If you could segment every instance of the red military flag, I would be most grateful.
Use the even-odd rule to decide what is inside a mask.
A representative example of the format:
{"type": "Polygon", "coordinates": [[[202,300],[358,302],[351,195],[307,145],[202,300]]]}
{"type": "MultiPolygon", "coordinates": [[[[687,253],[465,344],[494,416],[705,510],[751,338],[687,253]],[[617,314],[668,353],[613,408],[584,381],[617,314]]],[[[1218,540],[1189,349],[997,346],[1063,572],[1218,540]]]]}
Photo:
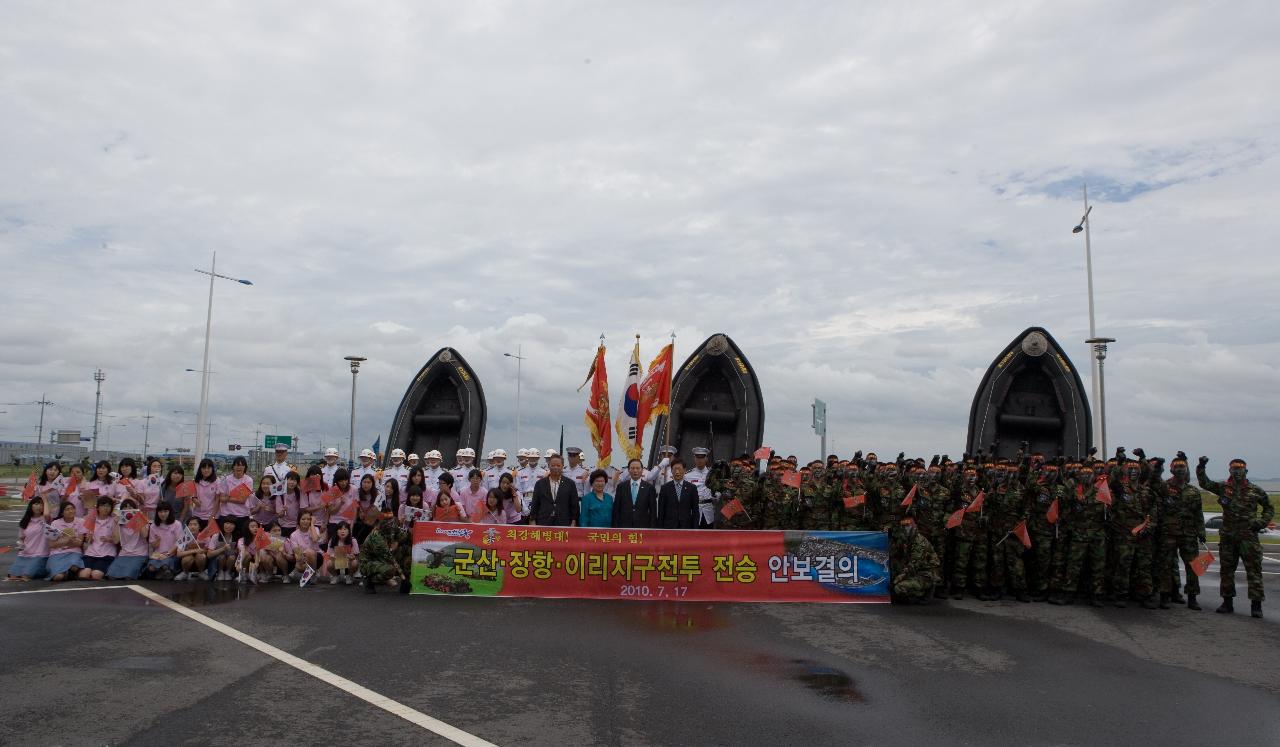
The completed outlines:
{"type": "Polygon", "coordinates": [[[964,510],[968,513],[977,513],[982,510],[985,498],[985,491],[980,491],[974,500],[964,510]]]}
{"type": "Polygon", "coordinates": [[[302,492],[318,492],[323,489],[323,483],[321,475],[311,475],[303,480],[301,487],[302,492]]]}
{"type": "Polygon", "coordinates": [[[1147,529],[1150,523],[1150,517],[1146,517],[1143,522],[1138,525],[1134,527],[1130,530],[1132,535],[1136,536],[1146,529],[1147,529]]]}
{"type": "Polygon", "coordinates": [[[197,491],[195,483],[191,481],[184,481],[178,485],[175,491],[176,498],[187,498],[194,497],[197,491]]]}
{"type": "Polygon", "coordinates": [[[912,506],[918,490],[918,485],[913,485],[900,505],[906,507],[912,506]]]}
{"type": "Polygon", "coordinates": [[[738,514],[746,511],[739,498],[735,498],[722,505],[721,512],[727,521],[738,514]]]}
{"type": "Polygon", "coordinates": [[[847,494],[843,498],[845,509],[852,509],[865,504],[866,500],[866,494],[851,495],[847,494]]]}
{"type": "Polygon", "coordinates": [[[24,485],[21,495],[24,501],[29,501],[34,497],[37,479],[34,471],[33,471],[24,485]]]}
{"type": "Polygon", "coordinates": [[[801,484],[801,477],[800,473],[792,470],[790,470],[783,473],[780,479],[780,481],[783,485],[799,489],[801,484]]]}
{"type": "Polygon", "coordinates": [[[636,417],[637,441],[641,441],[645,427],[660,415],[668,414],[671,397],[673,370],[673,342],[662,348],[650,364],[645,377],[640,385],[636,417]]]}
{"type": "Polygon", "coordinates": [[[768,446],[763,446],[755,451],[753,456],[757,460],[764,460],[769,459],[772,454],[772,448],[768,446]]]}
{"type": "Polygon", "coordinates": [[[1025,548],[1030,548],[1032,544],[1025,519],[1013,528],[1012,532],[1019,540],[1025,548]]]}
{"type": "Polygon", "coordinates": [[[245,503],[252,493],[253,491],[246,485],[242,483],[229,492],[229,496],[230,500],[236,503],[245,503]]]}
{"type": "Polygon", "coordinates": [[[1215,557],[1210,550],[1206,549],[1190,562],[1190,566],[1193,572],[1198,576],[1203,576],[1207,571],[1209,567],[1214,561],[1215,557]]]}
{"type": "Polygon", "coordinates": [[[1059,519],[1059,502],[1056,496],[1051,503],[1046,513],[1046,519],[1049,524],[1056,524],[1059,519]]]}
{"type": "Polygon", "coordinates": [[[1096,500],[1110,507],[1113,503],[1113,499],[1107,476],[1098,476],[1095,482],[1096,500]]]}
{"type": "Polygon", "coordinates": [[[961,508],[951,514],[946,523],[946,528],[949,529],[960,527],[963,522],[965,513],[965,509],[961,508]]]}
{"type": "Polygon", "coordinates": [[[610,418],[607,373],[605,362],[606,346],[602,343],[598,347],[597,352],[583,386],[589,382],[591,386],[584,418],[592,443],[598,454],[597,465],[602,468],[611,464],[612,438],[610,427],[610,418]]]}

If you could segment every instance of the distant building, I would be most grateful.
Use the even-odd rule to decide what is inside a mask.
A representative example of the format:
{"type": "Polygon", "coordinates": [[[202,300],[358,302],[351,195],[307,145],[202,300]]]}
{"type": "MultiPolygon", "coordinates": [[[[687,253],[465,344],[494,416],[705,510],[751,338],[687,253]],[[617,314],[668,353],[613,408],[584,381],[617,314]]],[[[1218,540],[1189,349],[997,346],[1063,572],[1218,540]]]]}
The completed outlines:
{"type": "Polygon", "coordinates": [[[16,462],[21,465],[32,465],[41,464],[56,459],[64,463],[84,461],[90,451],[85,446],[66,444],[43,444],[32,442],[10,441],[0,441],[0,464],[12,465],[16,462]]]}

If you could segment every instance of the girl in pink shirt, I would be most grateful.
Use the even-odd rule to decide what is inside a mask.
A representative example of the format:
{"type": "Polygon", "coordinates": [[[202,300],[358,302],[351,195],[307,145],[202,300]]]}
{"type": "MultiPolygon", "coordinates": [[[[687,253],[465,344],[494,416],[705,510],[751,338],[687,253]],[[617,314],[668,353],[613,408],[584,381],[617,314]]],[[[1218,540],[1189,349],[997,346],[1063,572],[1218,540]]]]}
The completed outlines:
{"type": "MultiPolygon", "coordinates": [[[[247,461],[242,457],[236,457],[233,462],[232,473],[222,478],[217,491],[219,502],[217,510],[218,517],[229,516],[236,518],[238,533],[243,534],[249,518],[254,508],[249,504],[253,499],[253,479],[247,475],[247,461]],[[241,498],[233,498],[231,493],[242,487],[249,490],[250,494],[241,498]]],[[[270,500],[269,491],[266,498],[270,500]]],[[[268,491],[272,485],[268,485],[268,491]]]]}
{"type": "Polygon", "coordinates": [[[286,539],[279,524],[272,524],[267,530],[271,543],[259,553],[259,562],[263,575],[263,582],[269,581],[271,575],[278,575],[283,583],[288,583],[288,559],[285,551],[286,545],[286,539]]]}
{"type": "Polygon", "coordinates": [[[259,583],[259,566],[260,558],[259,551],[254,548],[255,537],[261,526],[255,519],[249,517],[244,534],[236,543],[236,569],[239,583],[259,583]]]}
{"type": "MultiPolygon", "coordinates": [[[[112,579],[134,580],[139,577],[149,555],[149,521],[138,530],[130,524],[129,513],[133,512],[140,516],[145,517],[134,498],[128,496],[120,503],[121,519],[118,530],[119,542],[119,551],[106,572],[106,577],[112,579]]],[[[138,522],[134,520],[135,527],[138,522]]]]}
{"type": "Polygon", "coordinates": [[[469,475],[468,485],[459,490],[455,496],[455,502],[460,505],[463,513],[467,516],[477,517],[484,512],[487,490],[482,486],[483,474],[477,469],[473,469],[469,475]]]}
{"type": "MultiPolygon", "coordinates": [[[[299,506],[299,515],[304,511],[311,511],[313,518],[313,524],[318,527],[327,527],[327,515],[324,510],[323,496],[325,490],[323,486],[323,469],[318,465],[313,465],[307,469],[306,478],[310,479],[313,475],[321,478],[322,488],[317,491],[302,491],[299,506]]],[[[291,536],[292,531],[286,524],[283,531],[286,537],[291,536]]]]}
{"type": "Polygon", "coordinates": [[[418,485],[422,489],[423,501],[429,508],[435,501],[437,492],[428,486],[426,482],[424,473],[422,469],[418,467],[414,467],[409,472],[406,490],[406,496],[411,489],[418,485]]]}
{"type": "Polygon", "coordinates": [[[172,507],[165,501],[157,506],[154,522],[149,529],[149,542],[151,549],[147,565],[150,576],[166,580],[174,577],[178,571],[177,548],[182,532],[183,525],[176,521],[172,507]]]}
{"type": "Polygon", "coordinates": [[[84,511],[80,516],[86,517],[93,513],[96,509],[97,500],[103,497],[111,499],[113,507],[116,490],[114,479],[111,474],[110,463],[104,460],[93,466],[93,478],[87,483],[80,486],[78,498],[84,511]]]}
{"type": "Polygon", "coordinates": [[[344,477],[345,470],[339,469],[335,476],[335,488],[346,491],[341,497],[333,501],[327,506],[328,522],[326,537],[332,537],[339,522],[348,521],[354,521],[354,516],[358,516],[359,506],[355,490],[351,485],[350,480],[344,477]]]}
{"type": "Polygon", "coordinates": [[[351,528],[345,521],[339,523],[333,536],[326,545],[325,560],[322,574],[329,576],[331,585],[339,583],[340,577],[349,586],[352,582],[353,575],[358,569],[359,542],[352,534],[351,528]]]}
{"type": "MultiPolygon", "coordinates": [[[[276,516],[274,508],[275,501],[274,492],[275,477],[268,473],[260,478],[257,490],[250,496],[246,505],[259,526],[263,527],[274,521],[276,516]]],[[[239,534],[244,535],[246,523],[238,522],[239,534]]]]}
{"type": "Polygon", "coordinates": [[[294,564],[294,569],[288,578],[295,580],[299,578],[306,567],[316,568],[321,538],[321,533],[313,524],[313,515],[307,511],[303,511],[299,516],[297,529],[289,535],[285,548],[286,554],[292,557],[294,564]]]}
{"type": "Polygon", "coordinates": [[[89,530],[86,548],[84,554],[84,566],[78,577],[82,580],[102,580],[119,550],[120,536],[117,521],[113,513],[114,503],[110,497],[102,496],[97,499],[96,514],[92,517],[93,521],[85,520],[84,525],[89,530]]]}
{"type": "Polygon", "coordinates": [[[59,517],[51,523],[49,529],[52,534],[49,543],[50,553],[48,567],[51,582],[58,582],[77,578],[84,567],[84,561],[81,551],[84,542],[86,531],[82,521],[76,517],[76,508],[72,503],[64,501],[59,508],[59,517]]]}
{"type": "Polygon", "coordinates": [[[45,515],[47,501],[38,495],[29,501],[22,517],[19,521],[19,541],[18,556],[8,571],[7,579],[25,581],[42,578],[46,575],[49,555],[49,540],[45,533],[46,526],[45,515]]]}
{"type": "Polygon", "coordinates": [[[370,473],[361,477],[357,494],[359,505],[353,533],[357,540],[362,540],[368,536],[380,513],[378,505],[380,495],[375,476],[370,473]]]}
{"type": "MultiPolygon", "coordinates": [[[[297,518],[302,506],[302,494],[299,487],[301,480],[297,472],[292,471],[287,474],[285,490],[283,494],[276,497],[273,508],[273,521],[282,528],[282,532],[286,537],[297,525],[297,518]]],[[[272,522],[267,522],[263,525],[270,526],[272,522]]]]}
{"type": "Polygon", "coordinates": [[[215,581],[228,581],[232,579],[236,558],[236,523],[233,517],[224,517],[218,524],[220,531],[209,538],[206,543],[206,556],[210,571],[216,571],[215,581]]]}
{"type": "Polygon", "coordinates": [[[430,516],[430,507],[426,504],[424,487],[420,484],[416,485],[410,485],[407,490],[407,496],[405,502],[401,505],[397,517],[399,521],[408,523],[411,526],[413,522],[409,517],[411,513],[418,515],[430,516]],[[417,511],[409,512],[410,508],[419,510],[426,513],[420,515],[417,511]]]}
{"type": "Polygon", "coordinates": [[[119,477],[115,482],[117,487],[116,501],[121,502],[126,497],[133,498],[137,505],[141,506],[144,498],[142,490],[144,480],[136,473],[138,472],[136,464],[132,458],[126,457],[121,460],[117,469],[119,477]]]}
{"type": "Polygon", "coordinates": [[[142,509],[147,515],[149,519],[154,519],[157,507],[161,499],[161,485],[164,477],[163,472],[163,466],[160,460],[154,457],[147,461],[147,475],[137,484],[143,497],[142,502],[142,509]]]}
{"type": "MultiPolygon", "coordinates": [[[[87,509],[82,503],[79,497],[80,490],[85,486],[85,478],[81,464],[73,464],[69,469],[69,477],[66,485],[63,490],[63,499],[71,502],[75,508],[78,518],[87,515],[87,509]]],[[[61,502],[57,501],[49,501],[47,510],[52,516],[61,502]]]]}
{"type": "Polygon", "coordinates": [[[45,503],[56,506],[61,500],[61,494],[66,486],[66,480],[62,478],[60,465],[56,461],[45,464],[34,492],[33,498],[37,497],[43,499],[45,503]]]}
{"type": "Polygon", "coordinates": [[[440,481],[441,489],[432,512],[431,520],[445,522],[460,522],[466,520],[459,506],[454,502],[444,478],[449,474],[443,473],[440,481]]]}
{"type": "Polygon", "coordinates": [[[175,559],[178,563],[181,570],[173,580],[194,580],[206,569],[206,553],[205,548],[196,538],[201,530],[199,520],[194,517],[188,517],[185,526],[187,532],[183,533],[179,529],[179,538],[175,543],[175,559]],[[189,534],[189,539],[182,539],[189,534]]]}
{"type": "Polygon", "coordinates": [[[205,458],[200,463],[195,478],[196,494],[189,507],[190,513],[200,519],[203,527],[214,518],[219,504],[218,493],[220,487],[217,480],[216,470],[211,459],[205,458]]]}

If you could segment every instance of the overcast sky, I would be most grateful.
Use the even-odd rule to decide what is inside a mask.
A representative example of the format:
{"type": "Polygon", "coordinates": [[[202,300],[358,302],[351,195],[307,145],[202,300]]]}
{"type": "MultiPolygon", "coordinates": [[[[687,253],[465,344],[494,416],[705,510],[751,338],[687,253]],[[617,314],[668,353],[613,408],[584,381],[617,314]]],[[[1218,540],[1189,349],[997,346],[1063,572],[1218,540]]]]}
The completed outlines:
{"type": "MultiPolygon", "coordinates": [[[[153,446],[190,446],[198,398],[201,357],[208,283],[193,271],[217,251],[219,271],[253,280],[252,288],[220,281],[214,301],[211,408],[214,446],[250,442],[256,429],[298,433],[306,449],[346,441],[351,378],[343,355],[367,356],[360,378],[357,449],[383,436],[413,374],[438,347],[455,346],[477,370],[490,406],[485,447],[555,446],[563,422],[570,442],[587,447],[581,384],[603,331],[615,404],[636,332],[646,364],[674,329],[678,362],[713,332],[731,335],[757,369],[767,408],[766,441],[783,452],[817,455],[808,403],[828,401],[832,450],[961,454],[974,390],[996,354],[1029,325],[1045,325],[1087,374],[1087,311],[1080,183],[1090,183],[1098,332],[1118,339],[1107,362],[1110,443],[1210,455],[1219,474],[1230,456],[1248,457],[1254,476],[1280,475],[1279,144],[1280,11],[1273,2],[1019,2],[1002,4],[780,3],[5,3],[0,6],[0,402],[51,400],[44,427],[92,429],[95,366],[107,372],[102,396],[113,447],[140,446],[148,411],[153,446]],[[523,441],[515,444],[515,350],[523,346],[523,441]]],[[[33,438],[39,408],[3,404],[0,439],[33,438]]]]}

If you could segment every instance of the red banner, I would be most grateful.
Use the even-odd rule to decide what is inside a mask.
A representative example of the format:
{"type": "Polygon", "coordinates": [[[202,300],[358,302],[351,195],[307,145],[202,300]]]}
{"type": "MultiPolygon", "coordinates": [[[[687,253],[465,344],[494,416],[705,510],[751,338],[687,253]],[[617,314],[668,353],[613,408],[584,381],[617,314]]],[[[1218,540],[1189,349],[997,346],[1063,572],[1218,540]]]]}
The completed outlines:
{"type": "Polygon", "coordinates": [[[835,532],[625,529],[510,526],[418,521],[414,526],[412,593],[481,596],[711,601],[881,603],[889,601],[888,539],[884,532],[835,532]]]}

